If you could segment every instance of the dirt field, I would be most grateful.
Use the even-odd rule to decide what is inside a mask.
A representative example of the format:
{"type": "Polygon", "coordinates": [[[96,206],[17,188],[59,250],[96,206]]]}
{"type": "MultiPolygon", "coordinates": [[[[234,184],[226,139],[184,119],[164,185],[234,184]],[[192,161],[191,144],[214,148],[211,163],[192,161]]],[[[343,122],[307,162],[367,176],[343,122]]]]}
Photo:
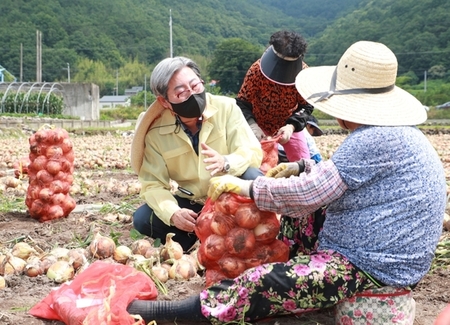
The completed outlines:
{"type": "MultiPolygon", "coordinates": [[[[140,204],[137,194],[139,188],[136,176],[129,171],[129,151],[131,138],[120,134],[91,135],[93,136],[71,134],[71,138],[74,144],[75,158],[75,178],[72,197],[77,201],[77,209],[66,218],[41,224],[28,216],[25,204],[12,204],[23,199],[28,181],[24,179],[22,185],[14,188],[1,187],[0,192],[11,203],[12,211],[0,212],[0,251],[6,251],[18,240],[24,240],[47,252],[56,246],[71,247],[89,238],[90,234],[96,229],[107,235],[114,233],[121,244],[129,245],[134,241],[130,236],[132,210],[140,204]]],[[[6,288],[0,291],[0,324],[63,324],[59,322],[36,319],[28,314],[28,310],[46,296],[57,284],[49,280],[45,275],[32,278],[22,275],[6,277],[6,288]]],[[[450,266],[429,273],[414,290],[414,298],[417,303],[415,325],[429,325],[450,300],[450,266]]],[[[0,130],[0,147],[1,154],[0,175],[2,182],[11,174],[12,163],[29,154],[28,139],[29,134],[24,134],[20,131],[0,130]]],[[[319,325],[334,324],[333,310],[325,310],[320,312],[307,314],[300,317],[275,318],[258,322],[258,324],[314,324],[319,325]]],[[[158,299],[176,300],[197,293],[203,288],[204,280],[200,276],[194,279],[182,282],[168,281],[169,295],[160,295],[158,299]]],[[[437,133],[428,137],[438,152],[446,169],[447,177],[447,184],[450,184],[450,134],[437,133]]],[[[326,135],[315,139],[324,157],[328,158],[342,141],[345,135],[326,135]]],[[[443,238],[448,238],[448,232],[443,232],[443,238]]]]}

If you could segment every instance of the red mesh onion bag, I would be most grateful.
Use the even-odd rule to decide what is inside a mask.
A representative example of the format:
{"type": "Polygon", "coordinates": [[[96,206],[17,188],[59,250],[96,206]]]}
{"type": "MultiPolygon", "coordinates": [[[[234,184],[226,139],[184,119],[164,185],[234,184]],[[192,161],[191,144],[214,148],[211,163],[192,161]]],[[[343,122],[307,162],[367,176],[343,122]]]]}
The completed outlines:
{"type": "Polygon", "coordinates": [[[69,194],[70,188],[73,182],[74,160],[73,146],[67,131],[61,128],[42,128],[29,138],[30,149],[29,158],[30,162],[28,166],[29,185],[27,192],[25,203],[31,217],[41,222],[67,217],[71,211],[75,208],[76,204],[75,200],[69,194]]]}

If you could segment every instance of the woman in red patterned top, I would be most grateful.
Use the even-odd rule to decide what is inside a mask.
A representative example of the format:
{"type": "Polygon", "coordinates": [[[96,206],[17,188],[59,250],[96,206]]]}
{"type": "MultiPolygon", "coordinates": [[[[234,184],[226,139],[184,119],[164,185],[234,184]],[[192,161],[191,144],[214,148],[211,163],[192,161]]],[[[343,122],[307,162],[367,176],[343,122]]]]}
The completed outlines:
{"type": "Polygon", "coordinates": [[[306,116],[312,113],[313,107],[305,101],[295,88],[295,78],[300,71],[308,66],[302,61],[307,47],[305,39],[296,32],[288,31],[278,31],[271,36],[269,46],[260,59],[253,63],[246,75],[236,100],[254,133],[259,140],[267,136],[282,135],[279,141],[283,147],[289,161],[296,161],[302,158],[309,158],[309,151],[305,137],[302,131],[306,124],[306,116]]]}

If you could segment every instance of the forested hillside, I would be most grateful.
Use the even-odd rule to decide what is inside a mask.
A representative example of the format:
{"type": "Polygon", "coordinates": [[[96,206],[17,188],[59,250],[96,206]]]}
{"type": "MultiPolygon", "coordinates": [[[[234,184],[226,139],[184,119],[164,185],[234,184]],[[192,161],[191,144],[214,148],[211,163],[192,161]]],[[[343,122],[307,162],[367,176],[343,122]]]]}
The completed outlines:
{"type": "Polygon", "coordinates": [[[363,39],[383,42],[395,51],[399,60],[399,74],[408,74],[419,81],[425,70],[431,71],[429,77],[447,78],[450,65],[450,1],[444,0],[338,0],[291,0],[287,1],[271,0],[171,0],[39,0],[1,0],[0,5],[1,20],[0,41],[0,64],[18,79],[22,60],[22,81],[33,81],[36,77],[36,30],[42,31],[42,81],[66,81],[69,68],[74,81],[96,81],[93,77],[100,79],[102,92],[108,92],[114,88],[115,80],[120,76],[121,88],[135,84],[151,73],[152,66],[161,59],[170,55],[171,45],[173,55],[187,55],[199,62],[204,72],[218,51],[227,51],[222,45],[229,39],[239,39],[247,43],[243,47],[251,49],[248,56],[260,55],[266,46],[270,35],[278,29],[293,29],[303,34],[310,44],[305,60],[311,65],[335,64],[342,53],[353,42],[363,39]],[[172,29],[168,26],[172,17],[172,29]]]}

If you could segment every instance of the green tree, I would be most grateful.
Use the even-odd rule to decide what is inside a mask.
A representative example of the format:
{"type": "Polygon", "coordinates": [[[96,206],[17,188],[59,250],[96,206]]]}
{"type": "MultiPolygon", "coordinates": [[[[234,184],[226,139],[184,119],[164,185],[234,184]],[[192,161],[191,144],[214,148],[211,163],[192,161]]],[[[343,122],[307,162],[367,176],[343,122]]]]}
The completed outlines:
{"type": "Polygon", "coordinates": [[[261,56],[262,52],[261,48],[249,42],[239,38],[231,38],[220,43],[213,54],[213,57],[208,68],[210,77],[213,79],[218,80],[219,85],[223,92],[228,93],[237,93],[248,69],[254,61],[255,61],[261,56]]]}

